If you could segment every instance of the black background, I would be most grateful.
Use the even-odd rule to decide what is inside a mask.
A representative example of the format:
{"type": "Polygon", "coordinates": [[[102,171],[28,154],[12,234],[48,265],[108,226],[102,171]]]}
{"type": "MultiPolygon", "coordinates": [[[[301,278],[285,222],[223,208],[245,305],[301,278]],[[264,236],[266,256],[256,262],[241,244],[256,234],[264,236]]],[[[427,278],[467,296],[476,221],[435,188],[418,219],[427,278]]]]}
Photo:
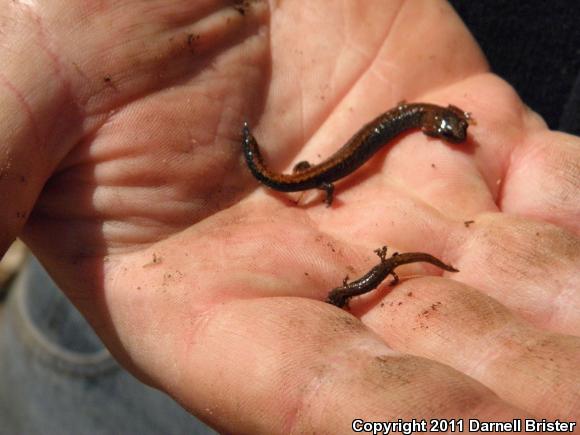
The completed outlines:
{"type": "Polygon", "coordinates": [[[526,104],[543,116],[550,128],[580,134],[580,0],[549,0],[537,1],[515,0],[449,0],[479,43],[487,57],[493,71],[508,81],[518,92],[526,104]]]}

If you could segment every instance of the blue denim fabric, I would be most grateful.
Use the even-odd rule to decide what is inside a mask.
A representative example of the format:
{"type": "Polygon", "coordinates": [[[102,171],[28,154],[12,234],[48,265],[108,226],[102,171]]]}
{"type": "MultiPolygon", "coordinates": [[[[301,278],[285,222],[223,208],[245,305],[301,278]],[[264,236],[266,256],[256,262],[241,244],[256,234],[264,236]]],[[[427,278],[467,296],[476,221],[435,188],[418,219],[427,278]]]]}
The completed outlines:
{"type": "Polygon", "coordinates": [[[0,434],[211,434],[216,433],[185,411],[168,396],[141,383],[117,364],[80,314],[56,287],[36,260],[31,258],[12,288],[0,326],[0,434]]]}

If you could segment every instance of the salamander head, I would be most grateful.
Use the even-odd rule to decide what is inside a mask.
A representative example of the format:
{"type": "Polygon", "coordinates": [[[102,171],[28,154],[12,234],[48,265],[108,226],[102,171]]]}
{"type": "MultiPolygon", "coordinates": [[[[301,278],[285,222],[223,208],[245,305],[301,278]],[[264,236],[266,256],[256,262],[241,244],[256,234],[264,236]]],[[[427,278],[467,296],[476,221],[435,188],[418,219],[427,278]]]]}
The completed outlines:
{"type": "Polygon", "coordinates": [[[447,108],[440,110],[426,113],[422,129],[423,133],[429,136],[439,138],[452,143],[460,143],[465,141],[467,134],[468,125],[474,122],[469,113],[465,112],[453,105],[449,105],[447,108]]]}

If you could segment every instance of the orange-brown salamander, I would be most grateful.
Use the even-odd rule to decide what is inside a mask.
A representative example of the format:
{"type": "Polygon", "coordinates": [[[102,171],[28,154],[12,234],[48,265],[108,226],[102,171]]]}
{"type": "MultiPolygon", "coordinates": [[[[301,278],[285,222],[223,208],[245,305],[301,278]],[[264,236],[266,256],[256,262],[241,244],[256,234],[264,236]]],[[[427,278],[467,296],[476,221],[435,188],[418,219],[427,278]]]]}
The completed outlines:
{"type": "Polygon", "coordinates": [[[419,262],[427,262],[447,271],[454,272],[459,272],[452,266],[444,263],[440,260],[430,254],[415,252],[399,254],[395,252],[390,258],[386,259],[387,247],[383,247],[374,251],[380,257],[380,263],[374,267],[362,277],[352,282],[348,283],[348,277],[344,278],[343,285],[332,290],[328,295],[325,301],[338,307],[344,307],[352,297],[366,293],[378,287],[383,280],[389,275],[393,276],[393,285],[398,283],[399,279],[394,270],[395,268],[404,264],[419,262]]]}
{"type": "Polygon", "coordinates": [[[401,103],[396,107],[382,114],[364,126],[336,152],[326,160],[314,166],[305,161],[297,163],[292,174],[275,173],[269,170],[263,160],[256,140],[251,133],[248,124],[244,123],[242,134],[243,153],[248,166],[254,177],[267,186],[278,191],[288,192],[301,191],[314,188],[323,189],[326,193],[325,201],[328,207],[333,201],[334,182],[350,174],[366,162],[383,146],[396,136],[410,129],[420,129],[426,135],[456,144],[464,142],[466,138],[468,125],[471,121],[470,114],[452,105],[445,107],[424,103],[415,103],[411,104],[401,103]]]}

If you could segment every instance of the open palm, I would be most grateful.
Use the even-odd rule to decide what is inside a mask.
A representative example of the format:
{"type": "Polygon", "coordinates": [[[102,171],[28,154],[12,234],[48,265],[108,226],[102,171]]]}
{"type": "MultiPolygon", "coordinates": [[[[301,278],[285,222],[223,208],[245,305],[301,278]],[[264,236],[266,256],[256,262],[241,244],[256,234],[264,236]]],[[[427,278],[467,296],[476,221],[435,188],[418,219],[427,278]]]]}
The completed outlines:
{"type": "Polygon", "coordinates": [[[329,2],[263,2],[135,0],[113,8],[97,2],[75,6],[11,6],[25,23],[42,22],[44,39],[38,62],[46,61],[63,115],[53,129],[40,125],[54,147],[45,173],[32,183],[40,193],[22,235],[66,293],[88,319],[115,356],[144,381],[169,393],[188,409],[225,432],[272,433],[349,431],[354,417],[369,420],[473,416],[499,419],[531,414],[541,418],[579,418],[580,400],[580,338],[580,296],[578,286],[580,204],[578,186],[579,139],[550,131],[487,66],[471,37],[446,3],[410,1],[329,2]],[[358,172],[337,184],[335,204],[326,209],[319,193],[280,194],[261,187],[246,169],[239,146],[242,121],[249,121],[272,169],[288,171],[300,159],[317,163],[337,149],[359,126],[403,100],[453,104],[471,113],[477,124],[470,127],[467,143],[453,146],[415,132],[391,142],[358,172]],[[351,313],[320,302],[347,275],[360,276],[378,261],[372,250],[386,244],[399,251],[426,251],[457,267],[461,272],[438,277],[439,270],[419,264],[400,268],[402,282],[392,290],[387,285],[351,302],[351,313]]]}

